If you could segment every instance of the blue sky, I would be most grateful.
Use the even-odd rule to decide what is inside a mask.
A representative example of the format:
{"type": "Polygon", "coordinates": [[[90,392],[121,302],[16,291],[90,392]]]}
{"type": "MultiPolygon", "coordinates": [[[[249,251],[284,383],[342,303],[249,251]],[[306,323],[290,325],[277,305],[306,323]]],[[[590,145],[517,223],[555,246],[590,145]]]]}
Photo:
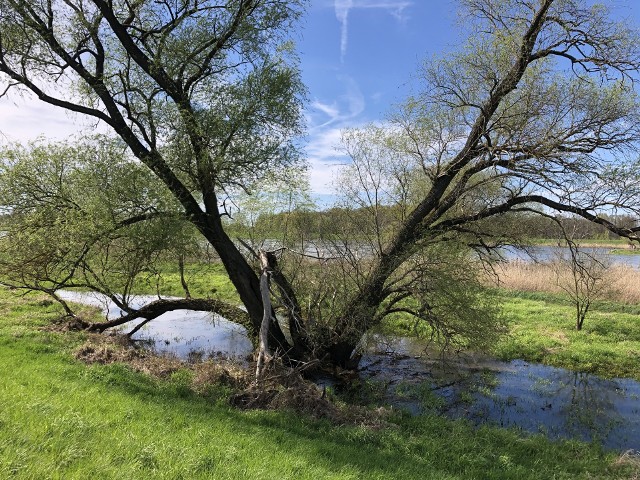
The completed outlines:
{"type": "MultiPolygon", "coordinates": [[[[299,44],[303,77],[309,89],[307,154],[311,165],[311,186],[319,200],[329,200],[333,191],[331,183],[337,164],[347,161],[336,149],[339,145],[341,129],[383,119],[386,113],[409,94],[416,85],[416,76],[419,66],[424,60],[453,49],[462,39],[464,26],[459,23],[456,0],[312,0],[302,28],[302,38],[299,44]]],[[[629,19],[640,27],[640,0],[606,0],[616,16],[629,19]]]]}
{"type": "MultiPolygon", "coordinates": [[[[306,152],[311,166],[310,177],[312,189],[319,199],[328,199],[333,191],[330,184],[337,165],[347,161],[338,151],[341,129],[381,120],[393,105],[405,99],[415,82],[415,75],[421,62],[430,57],[454,48],[461,37],[462,26],[458,23],[455,0],[311,0],[308,10],[297,35],[303,79],[308,88],[306,152]]],[[[26,141],[40,135],[61,139],[87,125],[81,119],[29,99],[14,98],[0,100],[0,140],[26,141]]],[[[640,27],[640,0],[608,0],[618,15],[632,18],[640,27]]]]}
{"type": "Polygon", "coordinates": [[[330,184],[336,165],[346,160],[335,151],[339,143],[341,129],[382,119],[392,106],[405,98],[410,91],[414,75],[422,61],[426,58],[450,48],[456,39],[456,15],[454,2],[447,0],[313,0],[303,23],[299,45],[303,78],[309,90],[307,152],[311,166],[311,184],[314,191],[323,196],[332,192],[330,184]]]}

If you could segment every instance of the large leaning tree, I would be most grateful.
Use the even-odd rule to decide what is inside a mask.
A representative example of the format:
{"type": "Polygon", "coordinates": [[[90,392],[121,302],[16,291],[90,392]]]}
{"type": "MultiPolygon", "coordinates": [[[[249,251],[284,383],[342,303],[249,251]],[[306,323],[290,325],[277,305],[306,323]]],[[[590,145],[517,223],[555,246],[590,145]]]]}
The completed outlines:
{"type": "MultiPolygon", "coordinates": [[[[111,2],[103,0],[28,1],[0,0],[0,71],[7,90],[26,89],[52,105],[92,117],[109,126],[136,161],[125,162],[146,181],[130,182],[136,200],[107,208],[102,203],[80,204],[77,188],[57,194],[67,180],[93,170],[91,158],[119,157],[97,149],[81,162],[78,153],[63,156],[74,168],[52,166],[41,151],[16,151],[6,166],[7,179],[23,164],[45,165],[52,182],[28,199],[15,188],[6,190],[16,226],[11,232],[24,232],[24,245],[30,234],[28,218],[61,198],[72,198],[65,208],[51,210],[77,216],[77,209],[100,210],[108,228],[77,238],[53,252],[67,263],[59,272],[46,263],[47,283],[25,274],[24,281],[41,289],[74,284],[72,279],[92,278],[90,270],[106,262],[88,258],[90,249],[101,239],[117,239],[119,253],[146,247],[130,229],[150,224],[156,240],[144,251],[149,259],[168,242],[157,222],[160,217],[188,223],[216,250],[246,309],[251,334],[257,335],[262,325],[269,325],[269,343],[294,360],[318,356],[346,366],[363,335],[393,314],[409,318],[446,340],[479,336],[484,317],[493,314],[492,306],[482,302],[465,262],[474,262],[469,247],[481,253],[511,240],[504,229],[518,213],[575,215],[604,226],[612,232],[637,242],[640,226],[616,225],[614,219],[640,215],[639,107],[636,84],[640,59],[640,39],[632,28],[612,18],[606,8],[577,0],[460,0],[468,37],[458,51],[426,63],[420,72],[421,88],[382,125],[345,133],[344,146],[353,161],[341,178],[346,208],[333,210],[346,230],[326,240],[335,244],[321,261],[310,259],[303,248],[295,261],[246,248],[263,259],[263,280],[270,278],[277,288],[266,296],[255,269],[225,231],[220,205],[227,194],[238,189],[251,190],[264,172],[285,171],[298,160],[290,137],[300,129],[300,85],[284,33],[299,12],[294,2],[259,0],[155,2],[111,2]],[[285,305],[287,321],[269,322],[271,301],[285,305]],[[55,96],[56,81],[73,90],[74,96],[55,96]]],[[[216,302],[194,299],[165,302],[143,312],[130,311],[126,318],[149,317],[169,308],[224,309],[216,302]]],[[[128,176],[125,168],[108,174],[128,176]]],[[[63,214],[55,221],[68,225],[63,214]]]]}
{"type": "MultiPolygon", "coordinates": [[[[0,67],[4,95],[27,90],[44,102],[94,119],[117,135],[132,155],[163,184],[184,216],[216,250],[247,311],[255,330],[259,328],[263,313],[258,277],[223,229],[221,207],[229,190],[247,188],[267,171],[281,169],[300,160],[291,138],[300,133],[303,90],[288,33],[301,12],[300,2],[279,0],[193,0],[170,2],[142,1],[25,1],[3,0],[0,4],[0,67]]],[[[132,216],[116,218],[115,225],[125,227],[175,214],[171,204],[155,204],[152,196],[145,207],[128,209],[132,216]]],[[[278,343],[284,340],[276,329],[271,329],[278,343]]],[[[127,203],[120,211],[127,213],[127,203]]]]}

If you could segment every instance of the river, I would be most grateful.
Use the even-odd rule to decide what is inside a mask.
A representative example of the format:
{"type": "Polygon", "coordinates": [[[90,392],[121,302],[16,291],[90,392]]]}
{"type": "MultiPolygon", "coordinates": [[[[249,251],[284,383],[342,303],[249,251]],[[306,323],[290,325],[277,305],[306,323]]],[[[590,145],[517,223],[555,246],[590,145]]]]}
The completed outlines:
{"type": "MultiPolygon", "coordinates": [[[[532,261],[547,262],[558,258],[558,254],[567,256],[568,250],[567,248],[551,246],[534,246],[528,247],[526,251],[513,248],[505,248],[501,250],[503,257],[508,261],[518,260],[523,261],[532,261]]],[[[629,254],[625,255],[613,253],[609,253],[614,249],[601,247],[583,247],[582,250],[589,253],[595,253],[600,258],[615,265],[625,265],[640,269],[640,254],[629,254]]]]}
{"type": "Polygon", "coordinates": [[[623,451],[640,449],[640,383],[630,379],[605,379],[594,375],[517,360],[503,362],[484,356],[473,355],[444,357],[428,349],[419,341],[407,338],[373,341],[360,363],[360,375],[363,380],[375,381],[384,386],[384,400],[388,403],[408,410],[414,414],[439,413],[451,418],[465,418],[477,425],[486,424],[517,428],[531,433],[542,433],[553,439],[563,438],[597,442],[606,448],[623,451]]]}
{"type": "MultiPolygon", "coordinates": [[[[184,360],[199,360],[219,356],[241,360],[252,354],[253,347],[244,327],[229,321],[220,316],[206,312],[182,310],[177,310],[164,314],[150,322],[133,335],[132,339],[139,341],[146,347],[159,353],[173,355],[184,360]]],[[[98,307],[102,309],[106,317],[111,319],[120,317],[123,313],[113,302],[101,294],[69,291],[57,291],[58,295],[64,300],[98,307]]],[[[130,305],[134,308],[139,308],[143,305],[157,299],[155,296],[141,295],[133,298],[130,305]]],[[[124,327],[130,331],[139,321],[124,327]]]]}

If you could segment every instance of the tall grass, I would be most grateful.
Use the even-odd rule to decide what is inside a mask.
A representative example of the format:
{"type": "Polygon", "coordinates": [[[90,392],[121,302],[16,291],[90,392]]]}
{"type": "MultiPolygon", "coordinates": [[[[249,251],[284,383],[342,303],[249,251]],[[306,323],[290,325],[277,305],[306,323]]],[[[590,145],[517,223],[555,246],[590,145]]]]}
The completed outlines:
{"type": "MultiPolygon", "coordinates": [[[[555,263],[539,263],[519,261],[513,261],[498,265],[495,269],[495,275],[487,276],[487,282],[494,285],[511,290],[531,292],[565,293],[561,285],[571,285],[571,273],[568,266],[555,263]]],[[[601,293],[601,299],[630,304],[640,303],[640,272],[633,267],[621,265],[613,265],[608,268],[604,274],[602,281],[605,287],[601,293]]]]}

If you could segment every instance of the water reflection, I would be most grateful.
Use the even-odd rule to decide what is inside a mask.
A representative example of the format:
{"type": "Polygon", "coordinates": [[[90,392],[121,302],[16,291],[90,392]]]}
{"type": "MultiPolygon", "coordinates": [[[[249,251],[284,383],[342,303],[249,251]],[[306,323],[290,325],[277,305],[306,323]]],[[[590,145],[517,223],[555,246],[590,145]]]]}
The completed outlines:
{"type": "MultiPolygon", "coordinates": [[[[218,356],[229,358],[243,359],[252,353],[253,349],[245,328],[212,313],[186,310],[176,310],[162,315],[147,324],[131,337],[156,353],[169,354],[188,361],[196,361],[218,356]]],[[[122,311],[102,294],[61,291],[57,292],[63,299],[99,307],[109,319],[116,318],[122,315],[122,311]]],[[[131,307],[138,308],[157,299],[157,297],[140,295],[134,298],[131,303],[131,307]]],[[[138,322],[133,322],[124,327],[127,331],[132,329],[138,322]]]]}
{"type": "Polygon", "coordinates": [[[390,342],[373,344],[363,358],[360,375],[364,382],[375,381],[385,389],[381,396],[386,403],[409,410],[413,415],[429,411],[441,413],[451,418],[466,418],[477,425],[490,424],[543,433],[552,438],[571,438],[600,443],[607,448],[623,450],[640,450],[640,383],[629,379],[605,379],[586,373],[580,373],[522,361],[500,362],[486,357],[472,356],[447,359],[443,362],[433,354],[426,356],[423,344],[408,339],[402,339],[390,342]]]}
{"type": "MultiPolygon", "coordinates": [[[[567,248],[552,246],[534,246],[528,247],[524,250],[513,248],[505,248],[501,250],[503,257],[509,261],[517,260],[524,261],[529,261],[548,262],[557,259],[559,252],[568,252],[567,248]]],[[[625,265],[640,269],[640,254],[631,254],[625,255],[610,253],[612,248],[584,246],[583,249],[588,252],[595,252],[605,256],[612,264],[625,265]]]]}
{"type": "Polygon", "coordinates": [[[592,375],[518,361],[505,364],[505,371],[496,372],[495,379],[496,385],[492,388],[482,388],[482,381],[475,375],[467,385],[459,385],[452,393],[451,399],[459,398],[471,384],[471,398],[465,402],[453,401],[444,409],[447,416],[468,418],[477,424],[492,423],[507,427],[518,427],[531,432],[541,432],[552,438],[573,438],[600,443],[608,448],[625,449],[640,449],[640,417],[638,417],[640,384],[629,380],[607,380],[592,375]]]}

